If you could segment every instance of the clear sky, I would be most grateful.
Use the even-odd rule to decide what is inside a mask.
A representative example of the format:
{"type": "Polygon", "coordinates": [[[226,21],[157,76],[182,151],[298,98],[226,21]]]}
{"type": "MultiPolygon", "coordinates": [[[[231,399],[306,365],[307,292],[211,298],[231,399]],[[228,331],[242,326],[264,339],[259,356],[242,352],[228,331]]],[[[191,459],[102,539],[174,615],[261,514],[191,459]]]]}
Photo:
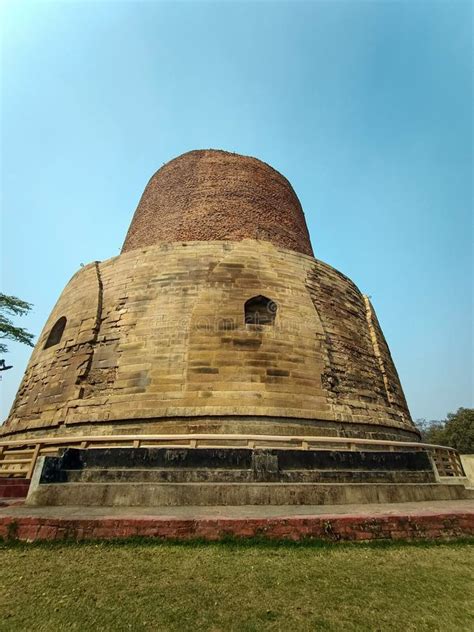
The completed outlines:
{"type": "MultiPolygon", "coordinates": [[[[316,256],[345,273],[370,295],[394,357],[413,417],[440,418],[461,406],[473,406],[472,299],[473,295],[472,216],[472,3],[463,1],[283,2],[63,2],[3,2],[1,85],[2,291],[32,302],[35,310],[20,322],[38,335],[63,287],[80,264],[117,255],[141,193],[153,172],[173,157],[194,148],[219,148],[259,157],[289,178],[304,207],[316,256]]],[[[6,358],[15,368],[3,374],[1,420],[6,416],[32,350],[13,343],[6,358]]]]}

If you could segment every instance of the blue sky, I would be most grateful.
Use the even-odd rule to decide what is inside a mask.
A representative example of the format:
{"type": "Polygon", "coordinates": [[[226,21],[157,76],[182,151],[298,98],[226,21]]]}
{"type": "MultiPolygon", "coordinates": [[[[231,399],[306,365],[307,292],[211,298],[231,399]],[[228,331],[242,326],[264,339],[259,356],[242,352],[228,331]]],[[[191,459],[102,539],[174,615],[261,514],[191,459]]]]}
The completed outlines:
{"type": "MultiPolygon", "coordinates": [[[[6,2],[1,5],[2,37],[1,90],[2,290],[34,303],[34,312],[20,323],[38,335],[62,288],[81,264],[117,255],[144,186],[156,168],[182,152],[197,148],[220,148],[257,157],[271,164],[291,181],[303,205],[316,255],[353,279],[372,300],[394,357],[413,417],[440,418],[461,406],[473,406],[472,300],[473,296],[472,209],[472,3],[456,0],[452,2],[381,1],[361,2],[318,2],[6,2]]],[[[6,417],[31,351],[13,343],[6,358],[15,368],[2,375],[0,419],[6,417]]]]}

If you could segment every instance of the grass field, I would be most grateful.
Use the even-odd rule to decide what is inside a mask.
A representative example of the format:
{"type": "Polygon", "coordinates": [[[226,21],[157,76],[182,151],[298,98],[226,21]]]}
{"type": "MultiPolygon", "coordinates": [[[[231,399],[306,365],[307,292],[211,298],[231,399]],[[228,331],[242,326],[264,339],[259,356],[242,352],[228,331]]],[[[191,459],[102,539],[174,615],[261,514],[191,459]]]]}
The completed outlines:
{"type": "Polygon", "coordinates": [[[255,630],[308,631],[393,631],[430,630],[471,632],[474,628],[474,546],[466,542],[414,545],[398,543],[387,546],[246,543],[182,544],[147,542],[68,544],[0,545],[0,630],[29,630],[54,632],[64,630],[97,631],[250,631],[255,630]]]}

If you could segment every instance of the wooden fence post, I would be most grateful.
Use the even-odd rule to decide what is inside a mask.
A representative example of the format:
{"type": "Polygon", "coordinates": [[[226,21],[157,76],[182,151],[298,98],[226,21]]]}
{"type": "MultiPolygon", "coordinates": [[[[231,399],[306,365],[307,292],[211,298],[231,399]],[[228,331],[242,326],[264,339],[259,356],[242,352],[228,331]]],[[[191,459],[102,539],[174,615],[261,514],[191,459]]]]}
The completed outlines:
{"type": "Polygon", "coordinates": [[[33,455],[32,454],[30,465],[27,474],[27,479],[31,479],[33,474],[38,456],[41,448],[41,444],[37,443],[34,448],[33,455]]]}

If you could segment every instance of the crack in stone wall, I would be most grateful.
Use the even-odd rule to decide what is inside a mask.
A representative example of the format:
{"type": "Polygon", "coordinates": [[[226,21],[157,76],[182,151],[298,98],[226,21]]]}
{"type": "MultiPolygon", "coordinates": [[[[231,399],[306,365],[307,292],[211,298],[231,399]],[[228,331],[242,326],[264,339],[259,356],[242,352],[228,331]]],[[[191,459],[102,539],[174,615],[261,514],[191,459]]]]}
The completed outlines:
{"type": "Polygon", "coordinates": [[[399,378],[389,349],[372,305],[368,297],[364,295],[364,300],[366,308],[366,317],[373,347],[375,355],[379,364],[381,374],[383,378],[387,402],[399,414],[405,419],[409,417],[407,404],[399,378]]]}
{"type": "Polygon", "coordinates": [[[99,260],[94,262],[97,280],[97,307],[95,321],[92,331],[92,338],[89,344],[90,348],[88,357],[84,364],[84,369],[80,371],[75,382],[80,386],[77,398],[81,399],[84,394],[84,389],[82,385],[87,381],[92,367],[95,348],[99,334],[102,319],[103,297],[103,285],[100,270],[100,264],[99,260]]]}
{"type": "Polygon", "coordinates": [[[366,307],[366,317],[368,325],[375,356],[377,359],[384,384],[387,402],[391,406],[393,403],[389,387],[388,379],[380,349],[372,320],[372,316],[373,312],[371,304],[367,296],[363,296],[366,307]]]}

